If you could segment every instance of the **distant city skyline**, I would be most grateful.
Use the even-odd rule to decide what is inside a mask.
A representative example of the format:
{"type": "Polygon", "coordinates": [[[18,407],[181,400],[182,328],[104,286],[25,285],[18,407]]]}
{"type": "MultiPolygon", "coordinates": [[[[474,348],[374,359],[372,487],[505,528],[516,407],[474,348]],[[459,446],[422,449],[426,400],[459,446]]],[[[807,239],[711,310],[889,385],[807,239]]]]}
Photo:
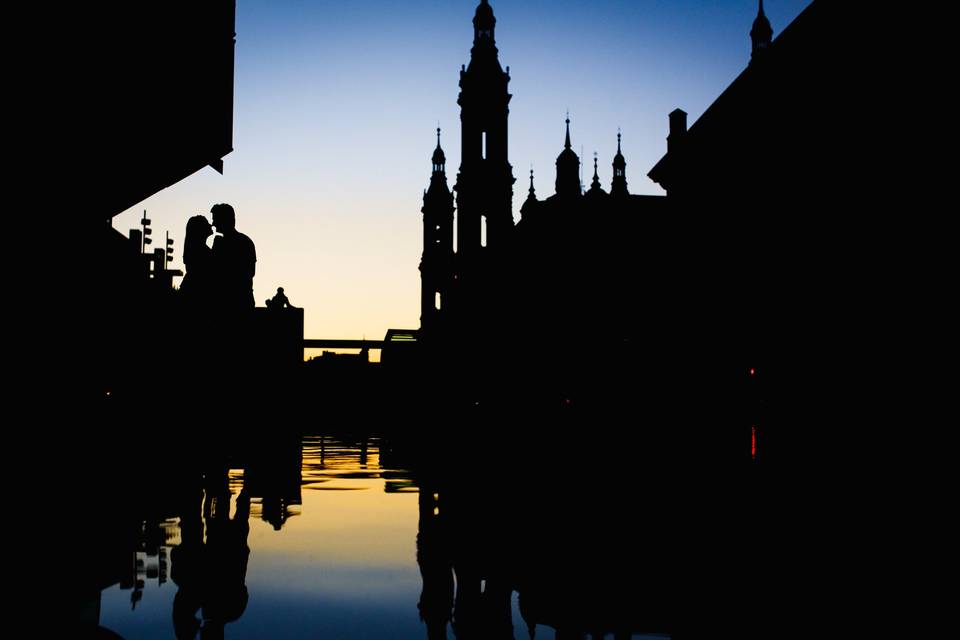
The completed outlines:
{"type": "MultiPolygon", "coordinates": [[[[460,161],[459,68],[469,61],[476,1],[423,0],[399,4],[380,0],[362,3],[242,2],[237,5],[234,151],[225,157],[223,176],[208,167],[115,217],[112,225],[122,232],[137,227],[144,208],[153,222],[154,239],[169,231],[176,244],[173,268],[182,268],[183,233],[188,218],[224,201],[236,208],[237,227],[256,242],[258,260],[253,292],[259,306],[282,285],[294,306],[304,307],[306,338],[382,338],[388,328],[418,328],[420,281],[417,269],[422,248],[421,194],[428,185],[438,122],[452,187],[460,161]]],[[[598,153],[600,182],[609,189],[618,128],[622,131],[627,180],[632,194],[663,194],[645,175],[666,151],[667,114],[678,106],[688,112],[691,125],[747,64],[750,56],[749,30],[757,11],[757,1],[714,3],[703,0],[655,1],[493,0],[501,64],[510,66],[509,156],[514,172],[514,219],[518,221],[532,164],[538,196],[552,195],[556,157],[563,148],[565,114],[570,112],[572,145],[583,161],[585,184],[590,184],[593,152],[598,153]]],[[[764,7],[777,36],[810,0],[767,0],[764,7]]],[[[151,96],[130,96],[131,108],[151,96]]]]}

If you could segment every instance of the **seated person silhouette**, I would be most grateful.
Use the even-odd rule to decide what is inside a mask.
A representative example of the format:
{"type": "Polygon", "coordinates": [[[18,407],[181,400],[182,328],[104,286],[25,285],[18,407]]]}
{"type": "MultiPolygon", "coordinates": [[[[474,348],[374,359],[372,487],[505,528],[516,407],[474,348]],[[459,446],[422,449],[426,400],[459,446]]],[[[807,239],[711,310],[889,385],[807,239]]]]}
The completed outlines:
{"type": "Polygon", "coordinates": [[[266,300],[265,304],[268,309],[280,310],[286,308],[294,308],[290,303],[284,292],[283,287],[278,287],[276,295],[272,298],[266,300]]]}

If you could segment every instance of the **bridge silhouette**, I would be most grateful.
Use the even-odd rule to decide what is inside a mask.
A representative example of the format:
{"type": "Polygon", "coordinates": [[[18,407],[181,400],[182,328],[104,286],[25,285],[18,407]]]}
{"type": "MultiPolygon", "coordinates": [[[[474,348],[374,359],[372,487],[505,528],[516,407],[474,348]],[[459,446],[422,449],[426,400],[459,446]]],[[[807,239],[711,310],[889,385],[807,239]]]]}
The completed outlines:
{"type": "Polygon", "coordinates": [[[303,349],[316,349],[320,348],[341,349],[382,349],[386,340],[346,339],[303,339],[303,349]]]}
{"type": "Polygon", "coordinates": [[[416,349],[419,339],[419,329],[388,329],[383,339],[304,338],[304,309],[295,307],[279,308],[255,307],[254,311],[252,341],[259,345],[262,354],[271,353],[292,364],[303,362],[304,351],[309,349],[356,350],[376,350],[408,353],[416,349]]]}
{"type": "Polygon", "coordinates": [[[303,349],[325,348],[344,349],[382,349],[385,345],[398,343],[415,344],[418,339],[418,330],[389,329],[383,340],[353,339],[303,339],[303,349]]]}
{"type": "Polygon", "coordinates": [[[396,346],[405,345],[414,346],[418,341],[418,330],[389,329],[383,340],[353,339],[319,339],[303,338],[302,343],[302,349],[378,349],[383,350],[392,345],[396,346]]]}

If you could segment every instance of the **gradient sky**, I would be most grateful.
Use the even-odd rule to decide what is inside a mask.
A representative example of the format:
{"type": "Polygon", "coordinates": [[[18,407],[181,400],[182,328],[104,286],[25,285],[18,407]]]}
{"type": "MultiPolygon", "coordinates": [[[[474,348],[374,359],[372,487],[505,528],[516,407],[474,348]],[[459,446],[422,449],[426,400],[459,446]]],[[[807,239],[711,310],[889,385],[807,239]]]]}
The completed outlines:
{"type": "MultiPolygon", "coordinates": [[[[228,202],[236,208],[238,229],[254,239],[258,256],[255,297],[259,306],[282,285],[294,305],[304,307],[307,338],[382,338],[388,328],[419,328],[419,261],[422,248],[422,193],[428,184],[437,123],[442,127],[448,179],[452,188],[460,158],[458,84],[460,65],[468,62],[476,0],[259,0],[237,0],[234,151],[225,158],[223,176],[208,167],[114,218],[114,227],[126,233],[147,209],[159,247],[166,230],[176,240],[174,267],[179,268],[187,217],[208,211],[213,203],[228,202]]],[[[664,193],[645,175],[666,150],[667,114],[678,106],[688,112],[691,125],[747,64],[750,50],[749,31],[757,10],[756,0],[490,0],[497,18],[496,37],[502,65],[512,70],[509,155],[515,174],[514,218],[527,195],[531,162],[539,198],[552,195],[556,157],[563,147],[565,112],[570,109],[572,144],[584,163],[584,183],[590,183],[594,150],[599,154],[600,179],[608,190],[618,127],[622,129],[630,192],[642,194],[664,193]]],[[[809,4],[809,0],[766,0],[765,9],[776,35],[809,4]]]]}

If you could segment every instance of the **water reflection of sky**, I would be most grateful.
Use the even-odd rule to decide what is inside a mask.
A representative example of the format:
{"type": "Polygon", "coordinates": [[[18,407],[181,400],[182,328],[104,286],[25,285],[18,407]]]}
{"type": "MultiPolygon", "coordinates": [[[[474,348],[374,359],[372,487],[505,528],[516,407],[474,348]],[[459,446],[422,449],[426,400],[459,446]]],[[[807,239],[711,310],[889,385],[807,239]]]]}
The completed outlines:
{"type": "MultiPolygon", "coordinates": [[[[418,494],[407,472],[382,468],[376,440],[367,447],[305,438],[300,469],[299,499],[295,483],[292,497],[283,504],[287,514],[279,531],[265,519],[262,499],[255,494],[251,502],[247,543],[250,549],[246,578],[249,600],[241,617],[225,626],[225,638],[426,638],[427,633],[417,609],[422,583],[416,557],[418,518],[418,494]]],[[[168,577],[162,584],[156,572],[143,571],[144,587],[134,610],[131,606],[131,590],[115,584],[101,594],[100,624],[126,638],[174,638],[173,605],[178,586],[168,577]]],[[[171,551],[181,540],[177,519],[170,519],[162,525],[167,542],[161,554],[171,565],[165,575],[173,575],[171,551]]],[[[245,470],[230,470],[231,516],[236,514],[236,497],[245,483],[245,470]]],[[[527,637],[515,592],[512,597],[514,637],[527,637]]],[[[537,637],[552,637],[553,629],[538,626],[537,637]]],[[[145,566],[159,561],[156,557],[145,559],[145,566]]]]}
{"type": "MultiPolygon", "coordinates": [[[[416,605],[422,584],[416,562],[417,492],[385,493],[386,482],[375,445],[363,456],[359,447],[333,446],[323,451],[322,462],[318,444],[308,439],[303,452],[301,505],[293,505],[280,531],[260,518],[259,499],[252,500],[248,543],[250,551],[246,580],[250,600],[242,617],[226,626],[227,638],[301,637],[419,638],[425,636],[416,605]]],[[[100,624],[127,638],[173,638],[172,605],[178,586],[169,580],[164,585],[148,578],[135,610],[131,609],[130,590],[115,585],[102,593],[100,624]]],[[[243,482],[243,471],[233,470],[229,477],[235,498],[243,482]]]]}

